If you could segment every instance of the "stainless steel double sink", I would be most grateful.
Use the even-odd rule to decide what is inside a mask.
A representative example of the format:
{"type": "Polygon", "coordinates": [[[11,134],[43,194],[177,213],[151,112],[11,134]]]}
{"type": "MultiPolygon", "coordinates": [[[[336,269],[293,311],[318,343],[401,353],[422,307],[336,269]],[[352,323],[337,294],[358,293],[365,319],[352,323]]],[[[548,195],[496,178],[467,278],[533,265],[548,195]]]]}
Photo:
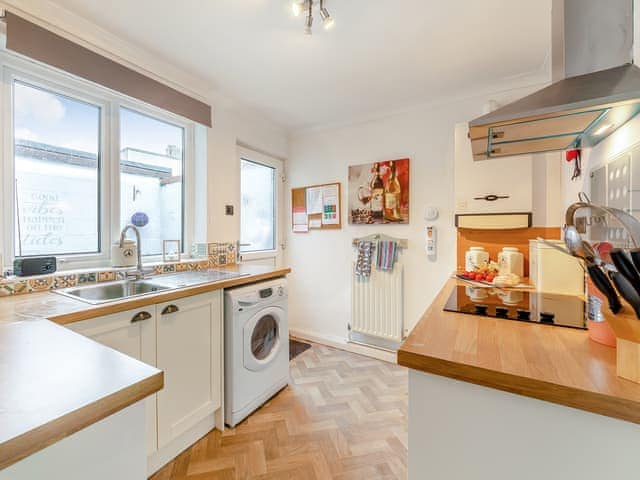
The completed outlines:
{"type": "Polygon", "coordinates": [[[212,283],[233,278],[249,275],[248,273],[244,273],[216,270],[182,272],[155,276],[147,279],[116,281],[81,287],[74,287],[53,291],[56,293],[91,304],[98,304],[121,300],[150,294],[208,283],[212,283]]]}

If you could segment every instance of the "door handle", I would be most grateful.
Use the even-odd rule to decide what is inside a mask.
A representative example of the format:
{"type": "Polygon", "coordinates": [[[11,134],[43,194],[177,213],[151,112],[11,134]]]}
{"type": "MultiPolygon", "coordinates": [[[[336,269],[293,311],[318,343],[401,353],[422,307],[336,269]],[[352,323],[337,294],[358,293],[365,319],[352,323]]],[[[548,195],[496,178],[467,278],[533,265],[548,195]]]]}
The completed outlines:
{"type": "Polygon", "coordinates": [[[241,241],[239,239],[236,243],[236,263],[239,263],[241,260],[242,259],[240,249],[241,251],[241,247],[246,246],[250,246],[253,244],[249,243],[241,243],[241,241]]]}
{"type": "Polygon", "coordinates": [[[141,311],[134,315],[131,320],[131,323],[134,323],[146,320],[151,318],[152,316],[149,312],[143,311],[141,311]]]}
{"type": "Polygon", "coordinates": [[[238,303],[240,306],[247,307],[255,305],[258,302],[253,302],[239,301],[238,303]]]}
{"type": "Polygon", "coordinates": [[[177,306],[173,304],[167,306],[162,310],[161,314],[163,315],[175,313],[179,311],[179,310],[178,306],[177,306]]]}

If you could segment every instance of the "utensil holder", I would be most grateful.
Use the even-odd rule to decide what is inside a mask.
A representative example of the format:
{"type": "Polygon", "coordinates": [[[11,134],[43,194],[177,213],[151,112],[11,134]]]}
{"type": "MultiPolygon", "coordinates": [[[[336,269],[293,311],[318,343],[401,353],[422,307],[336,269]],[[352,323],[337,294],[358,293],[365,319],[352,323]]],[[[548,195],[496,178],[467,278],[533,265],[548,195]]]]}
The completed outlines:
{"type": "Polygon", "coordinates": [[[632,381],[636,383],[640,383],[640,321],[636,316],[631,306],[622,299],[623,309],[619,314],[615,315],[605,308],[601,311],[611,327],[616,337],[616,371],[618,376],[632,381]]]}

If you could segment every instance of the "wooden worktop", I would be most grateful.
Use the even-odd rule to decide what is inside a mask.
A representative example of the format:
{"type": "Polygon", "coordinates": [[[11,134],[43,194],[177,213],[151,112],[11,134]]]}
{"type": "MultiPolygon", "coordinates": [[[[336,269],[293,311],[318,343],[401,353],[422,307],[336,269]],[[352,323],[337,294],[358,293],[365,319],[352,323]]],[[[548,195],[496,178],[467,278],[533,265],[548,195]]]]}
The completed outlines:
{"type": "Polygon", "coordinates": [[[133,299],[98,305],[92,305],[51,292],[37,293],[0,298],[0,470],[160,390],[163,385],[163,372],[73,332],[60,325],[128,310],[219,289],[231,287],[282,276],[290,272],[289,268],[279,269],[261,266],[230,266],[223,269],[249,274],[244,276],[197,286],[156,293],[133,299]]]}
{"type": "Polygon", "coordinates": [[[0,469],[4,468],[158,391],[163,387],[163,372],[46,320],[30,320],[0,324],[0,469]]]}
{"type": "Polygon", "coordinates": [[[21,320],[39,318],[45,318],[61,325],[151,305],[220,289],[224,289],[279,277],[290,273],[290,268],[279,268],[257,265],[230,265],[223,267],[217,267],[216,270],[235,271],[246,275],[189,287],[161,291],[129,299],[93,305],[49,291],[0,298],[0,323],[21,320]]]}
{"type": "Polygon", "coordinates": [[[398,351],[398,363],[406,367],[568,406],[640,424],[640,385],[616,376],[616,350],[589,340],[587,331],[448,312],[442,310],[457,282],[450,279],[398,351]]]}

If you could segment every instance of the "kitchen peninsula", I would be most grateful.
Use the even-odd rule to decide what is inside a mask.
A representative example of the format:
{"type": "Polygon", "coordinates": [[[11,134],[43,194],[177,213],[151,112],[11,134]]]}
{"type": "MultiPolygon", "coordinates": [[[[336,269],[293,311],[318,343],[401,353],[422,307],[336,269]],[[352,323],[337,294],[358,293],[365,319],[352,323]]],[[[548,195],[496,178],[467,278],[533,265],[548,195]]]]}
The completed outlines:
{"type": "Polygon", "coordinates": [[[636,459],[640,441],[640,385],[617,377],[615,350],[591,341],[586,331],[567,328],[446,312],[442,309],[458,281],[450,279],[399,350],[398,363],[410,368],[409,383],[409,442],[422,448],[410,451],[409,460],[410,479],[426,478],[459,479],[538,479],[542,478],[621,479],[637,469],[636,459]]]}

